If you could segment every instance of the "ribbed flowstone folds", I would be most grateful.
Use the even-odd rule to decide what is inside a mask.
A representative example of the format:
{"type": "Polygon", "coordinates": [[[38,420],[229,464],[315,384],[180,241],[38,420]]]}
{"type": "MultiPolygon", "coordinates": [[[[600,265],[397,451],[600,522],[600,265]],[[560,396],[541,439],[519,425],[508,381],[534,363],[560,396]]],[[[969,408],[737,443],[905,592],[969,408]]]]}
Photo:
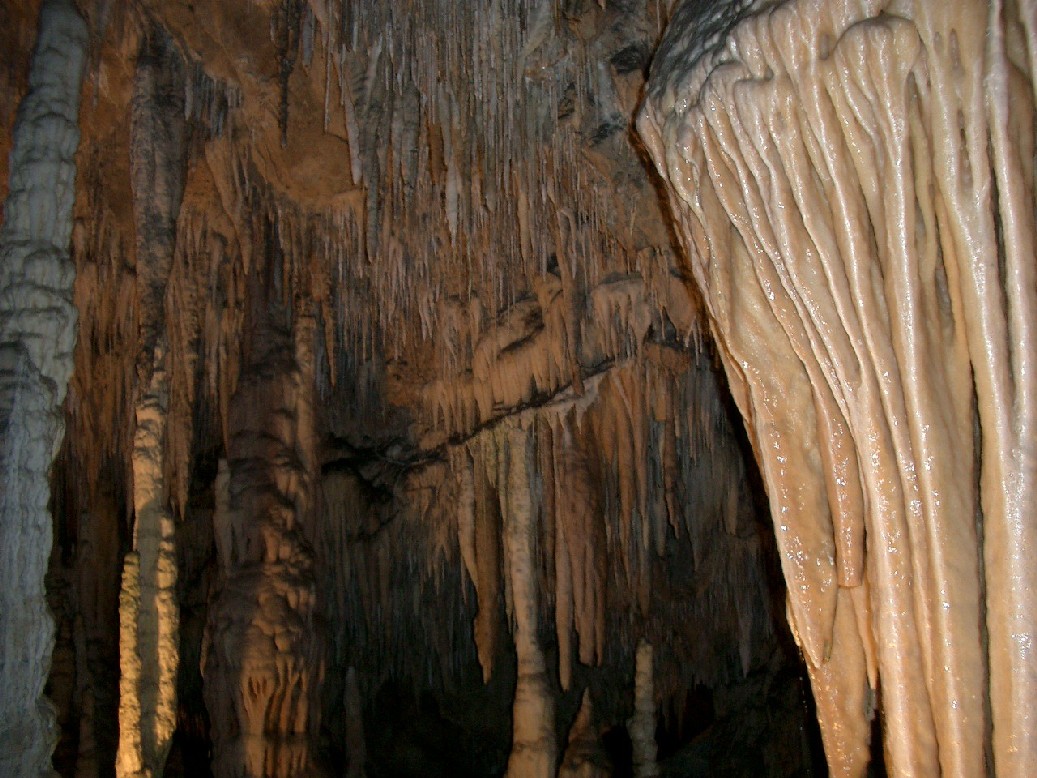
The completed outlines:
{"type": "Polygon", "coordinates": [[[1037,546],[1037,279],[1034,181],[1037,0],[397,0],[133,0],[76,0],[46,0],[36,29],[25,1],[0,4],[0,183],[9,184],[0,231],[0,776],[44,774],[61,725],[54,763],[65,774],[268,776],[395,774],[419,761],[427,772],[556,776],[796,773],[813,760],[792,625],[811,681],[831,773],[860,776],[880,747],[893,775],[1025,776],[1037,762],[1037,546]],[[725,371],[771,503],[766,508],[720,373],[725,371]],[[450,754],[437,753],[425,727],[449,732],[450,754]],[[883,743],[870,743],[876,714],[884,726],[883,743]]]}
{"type": "Polygon", "coordinates": [[[694,8],[674,18],[660,53],[639,126],[668,189],[695,280],[703,294],[735,398],[745,419],[769,494],[789,597],[789,618],[808,662],[829,764],[836,775],[861,775],[868,760],[869,720],[876,693],[884,716],[887,765],[896,775],[1027,775],[1037,763],[1037,669],[1032,652],[1037,610],[1037,521],[1037,429],[1037,266],[1034,261],[1034,64],[1037,59],[1037,8],[1033,3],[801,1],[741,8],[741,19],[715,47],[695,49],[694,8]]]}

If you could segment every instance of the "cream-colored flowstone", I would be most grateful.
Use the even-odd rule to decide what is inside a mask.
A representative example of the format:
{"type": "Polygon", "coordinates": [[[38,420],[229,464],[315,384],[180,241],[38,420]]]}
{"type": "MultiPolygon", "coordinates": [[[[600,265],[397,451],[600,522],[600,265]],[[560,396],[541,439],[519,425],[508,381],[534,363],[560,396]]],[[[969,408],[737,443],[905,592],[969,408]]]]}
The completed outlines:
{"type": "Polygon", "coordinates": [[[39,776],[52,774],[50,757],[57,737],[53,708],[43,696],[54,640],[54,624],[45,599],[44,579],[52,544],[49,479],[51,464],[63,435],[62,407],[72,369],[77,317],[71,301],[74,272],[69,255],[75,185],[80,89],[87,47],[87,28],[70,0],[49,0],[41,6],[38,38],[29,74],[29,91],[20,105],[13,133],[9,188],[0,235],[0,776],[39,776]]]}
{"type": "Polygon", "coordinates": [[[664,41],[639,126],[668,189],[679,229],[768,489],[789,597],[789,620],[807,659],[830,769],[837,775],[862,775],[866,763],[873,692],[882,701],[887,765],[895,775],[1026,775],[1037,761],[1037,670],[1032,647],[1037,619],[1037,526],[1031,511],[1037,500],[1037,379],[1037,267],[1034,262],[1033,120],[1037,11],[1032,3],[802,0],[774,5],[759,3],[714,48],[695,53],[689,16],[677,16],[664,41]],[[995,764],[983,763],[988,743],[995,764]]]}

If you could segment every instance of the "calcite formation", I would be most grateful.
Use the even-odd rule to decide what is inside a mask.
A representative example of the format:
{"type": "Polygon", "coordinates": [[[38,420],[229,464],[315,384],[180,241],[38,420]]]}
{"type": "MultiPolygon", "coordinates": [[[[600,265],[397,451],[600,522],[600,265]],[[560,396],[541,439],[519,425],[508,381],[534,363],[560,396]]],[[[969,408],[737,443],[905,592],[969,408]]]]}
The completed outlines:
{"type": "Polygon", "coordinates": [[[120,664],[119,749],[116,759],[116,774],[120,776],[161,776],[176,727],[176,683],[179,660],[179,611],[176,593],[175,523],[168,506],[162,459],[168,411],[168,388],[164,349],[154,351],[159,368],[153,369],[148,392],[138,400],[132,465],[135,520],[134,549],[126,555],[120,599],[120,664]]]}
{"type": "Polygon", "coordinates": [[[133,549],[126,559],[133,572],[125,572],[120,605],[120,628],[126,639],[120,641],[120,737],[115,769],[119,776],[161,776],[176,727],[176,685],[179,656],[179,609],[176,594],[175,522],[169,501],[167,446],[170,392],[164,297],[174,257],[177,221],[184,188],[185,125],[183,99],[183,65],[161,30],[149,30],[138,52],[131,107],[130,165],[136,245],[139,346],[136,368],[139,380],[135,402],[135,430],[131,457],[134,513],[133,549]],[[134,612],[132,617],[122,607],[123,598],[134,612]]]}
{"type": "Polygon", "coordinates": [[[693,50],[694,7],[673,22],[639,126],[671,194],[692,271],[706,301],[728,376],[767,484],[788,589],[790,622],[807,659],[830,766],[839,774],[861,775],[868,760],[868,723],[875,693],[881,697],[888,765],[895,774],[1024,775],[1037,758],[1032,640],[1036,618],[1031,557],[1037,529],[1029,513],[1037,478],[1032,431],[1035,286],[1033,203],[1034,9],[1028,4],[969,2],[950,7],[922,0],[901,3],[863,2],[753,4],[716,46],[693,50]]]}
{"type": "Polygon", "coordinates": [[[603,778],[612,774],[607,755],[603,751],[594,721],[593,706],[589,690],[585,690],[575,719],[569,733],[567,746],[558,770],[558,778],[603,778]]]}
{"type": "Polygon", "coordinates": [[[807,774],[826,759],[832,774],[863,775],[871,763],[894,774],[1021,775],[1037,760],[1033,660],[1033,340],[1034,3],[1025,0],[946,4],[931,0],[403,0],[397,3],[332,0],[29,0],[0,6],[0,562],[0,774],[84,775],[171,776],[807,774]]]}
{"type": "Polygon", "coordinates": [[[0,672],[0,774],[34,776],[47,774],[57,734],[53,708],[43,694],[54,643],[54,623],[46,601],[44,582],[52,535],[49,470],[63,433],[62,406],[72,370],[76,312],[72,304],[73,265],[68,257],[75,185],[80,89],[87,47],[87,27],[71,2],[50,0],[42,5],[26,94],[19,106],[10,148],[9,183],[0,232],[0,476],[0,672]]]}
{"type": "Polygon", "coordinates": [[[632,745],[634,775],[638,778],[653,778],[659,775],[659,768],[657,762],[657,746],[655,737],[656,721],[656,708],[654,688],[654,655],[653,646],[648,642],[643,640],[638,643],[635,662],[635,686],[634,713],[628,724],[632,745]]]}
{"type": "Polygon", "coordinates": [[[293,331],[284,319],[286,312],[275,304],[258,312],[252,355],[241,378],[230,423],[229,472],[224,501],[214,518],[221,582],[210,613],[202,666],[216,752],[212,772],[221,778],[236,776],[292,777],[318,774],[317,762],[310,750],[320,723],[320,685],[324,671],[323,638],[316,619],[316,596],[311,545],[314,475],[312,401],[312,319],[297,322],[293,331]]]}

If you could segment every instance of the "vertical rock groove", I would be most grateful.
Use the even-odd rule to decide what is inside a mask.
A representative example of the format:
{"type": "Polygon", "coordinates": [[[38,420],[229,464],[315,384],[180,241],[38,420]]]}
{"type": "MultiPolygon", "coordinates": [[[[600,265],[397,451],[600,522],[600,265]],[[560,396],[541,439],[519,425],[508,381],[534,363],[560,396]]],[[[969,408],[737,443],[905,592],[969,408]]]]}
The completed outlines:
{"type": "Polygon", "coordinates": [[[861,775],[867,760],[868,685],[882,699],[888,765],[895,774],[1024,775],[1037,759],[1037,680],[1031,647],[1035,630],[1035,523],[1030,515],[1037,479],[1033,423],[1035,320],[1033,121],[1033,14],[1026,4],[853,1],[825,3],[807,0],[747,7],[721,47],[689,57],[695,14],[678,14],[661,49],[639,126],[668,188],[680,232],[767,484],[789,592],[789,619],[807,658],[830,766],[836,774],[861,775]],[[980,486],[973,489],[973,386],[981,432],[980,486]],[[994,765],[984,765],[987,698],[992,712],[994,765]],[[982,510],[982,549],[973,524],[977,503],[982,510]]]}
{"type": "Polygon", "coordinates": [[[9,189],[0,236],[0,690],[0,774],[26,776],[50,775],[50,757],[56,738],[53,708],[43,696],[54,639],[54,624],[45,599],[44,578],[52,543],[49,475],[64,430],[60,412],[72,370],[76,315],[72,303],[74,269],[69,257],[75,184],[80,90],[87,45],[86,26],[69,0],[48,0],[41,6],[37,42],[30,69],[29,90],[18,109],[11,153],[9,189]]]}

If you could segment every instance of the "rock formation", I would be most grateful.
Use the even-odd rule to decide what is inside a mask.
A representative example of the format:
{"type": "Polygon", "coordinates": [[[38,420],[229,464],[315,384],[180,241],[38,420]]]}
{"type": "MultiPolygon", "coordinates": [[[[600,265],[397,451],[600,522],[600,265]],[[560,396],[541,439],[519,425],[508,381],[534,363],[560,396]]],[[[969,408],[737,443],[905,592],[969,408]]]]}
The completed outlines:
{"type": "Polygon", "coordinates": [[[75,186],[80,86],[86,54],[87,29],[70,0],[49,0],[42,5],[26,93],[19,106],[11,142],[8,188],[0,231],[0,475],[0,642],[0,774],[34,776],[47,775],[57,735],[53,708],[43,694],[54,643],[54,623],[47,604],[44,583],[52,536],[49,472],[63,433],[61,410],[72,369],[76,313],[72,303],[73,266],[68,257],[75,186]]]}
{"type": "Polygon", "coordinates": [[[651,644],[643,640],[638,643],[635,664],[635,684],[634,713],[628,724],[632,743],[634,775],[638,778],[653,778],[659,775],[657,760],[657,746],[655,738],[656,721],[655,708],[653,648],[651,644]]]}
{"type": "Polygon", "coordinates": [[[692,270],[705,299],[733,392],[744,417],[766,482],[789,595],[789,619],[807,660],[830,765],[837,774],[860,774],[867,761],[871,694],[880,694],[889,766],[895,774],[1023,775],[1037,759],[1031,641],[1035,619],[1031,565],[1035,526],[1027,514],[1037,476],[1030,431],[1032,324],[1036,309],[1033,260],[1033,11],[1010,4],[962,3],[950,9],[919,2],[788,3],[774,9],[747,5],[725,39],[704,46],[694,5],[673,21],[656,63],[658,75],[639,125],[669,186],[692,270]],[[993,764],[984,764],[991,727],[993,764]]]}
{"type": "Polygon", "coordinates": [[[825,759],[832,774],[1024,774],[1034,754],[1033,592],[1032,437],[1034,9],[1028,0],[946,4],[931,0],[402,0],[396,3],[288,0],[29,0],[0,5],[0,503],[0,672],[3,684],[0,773],[87,775],[243,776],[811,774],[825,759]]]}
{"type": "Polygon", "coordinates": [[[593,707],[589,690],[584,692],[578,712],[570,730],[567,747],[558,771],[559,778],[603,778],[612,774],[607,755],[603,753],[593,719],[593,707]]]}
{"type": "Polygon", "coordinates": [[[312,354],[307,346],[313,334],[312,320],[297,321],[293,332],[277,304],[258,313],[251,354],[240,379],[230,425],[228,501],[214,518],[222,582],[209,616],[206,650],[202,662],[215,751],[213,771],[217,777],[266,776],[285,778],[317,774],[316,761],[311,751],[320,723],[320,685],[324,670],[323,641],[315,615],[316,595],[310,541],[314,479],[312,400],[312,354]]]}
{"type": "Polygon", "coordinates": [[[120,596],[120,621],[125,640],[120,640],[120,738],[115,771],[120,776],[161,776],[176,726],[176,681],[179,658],[179,610],[176,595],[175,521],[169,506],[168,464],[169,376],[165,330],[165,292],[174,257],[177,220],[184,188],[185,126],[183,112],[182,64],[161,31],[149,31],[137,56],[131,113],[130,164],[136,244],[136,276],[139,328],[138,379],[132,461],[134,519],[133,550],[127,556],[123,592],[120,596]],[[123,599],[134,615],[123,611],[123,599]]]}

